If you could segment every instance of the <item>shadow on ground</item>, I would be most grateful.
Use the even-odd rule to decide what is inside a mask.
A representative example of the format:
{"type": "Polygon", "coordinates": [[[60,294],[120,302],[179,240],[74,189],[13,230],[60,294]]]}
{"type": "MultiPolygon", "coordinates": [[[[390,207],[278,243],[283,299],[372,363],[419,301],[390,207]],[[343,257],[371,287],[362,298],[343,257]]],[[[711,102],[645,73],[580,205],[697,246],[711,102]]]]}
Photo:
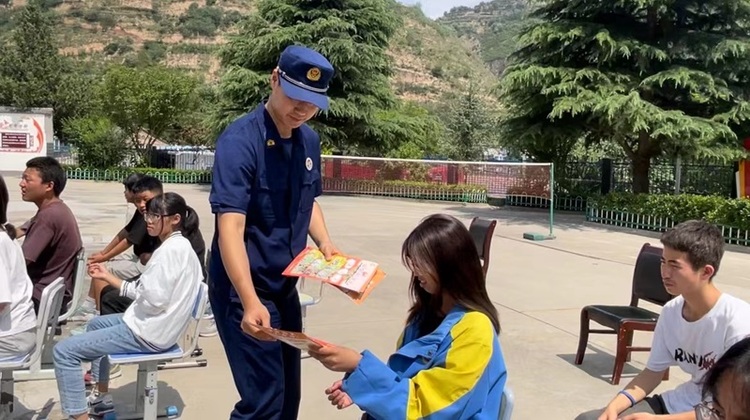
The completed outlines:
{"type": "MultiPolygon", "coordinates": [[[[127,384],[111,389],[111,394],[115,402],[116,412],[120,415],[134,412],[136,400],[143,398],[143,390],[137,390],[135,381],[127,384]]],[[[185,407],[185,403],[177,390],[163,381],[158,381],[158,415],[165,414],[167,406],[175,406],[181,415],[185,407]]]]}
{"type": "Polygon", "coordinates": [[[10,418],[18,420],[24,420],[45,419],[49,418],[53,407],[56,405],[54,401],[51,397],[39,411],[32,410],[24,406],[16,396],[14,399],[14,407],[13,412],[10,418]]]}
{"type": "MultiPolygon", "coordinates": [[[[557,354],[558,357],[586,373],[592,377],[611,384],[612,373],[614,366],[615,355],[608,353],[591,346],[586,349],[590,351],[585,354],[584,359],[581,365],[575,365],[575,354],[557,354]],[[590,353],[591,350],[595,353],[590,353]]],[[[626,383],[642,370],[628,363],[626,363],[623,370],[620,383],[626,383]]]]}

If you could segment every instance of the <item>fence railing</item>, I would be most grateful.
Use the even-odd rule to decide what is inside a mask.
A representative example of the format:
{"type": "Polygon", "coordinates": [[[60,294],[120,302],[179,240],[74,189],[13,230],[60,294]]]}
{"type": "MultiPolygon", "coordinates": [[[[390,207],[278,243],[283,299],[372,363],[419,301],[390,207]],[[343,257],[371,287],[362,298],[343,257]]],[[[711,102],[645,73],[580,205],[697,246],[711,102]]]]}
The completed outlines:
{"type": "Polygon", "coordinates": [[[537,197],[549,200],[553,189],[553,180],[552,165],[547,163],[468,162],[452,161],[375,158],[341,156],[323,156],[321,168],[323,178],[332,181],[327,183],[331,191],[355,193],[365,187],[371,190],[381,185],[390,188],[396,184],[413,185],[440,191],[458,188],[473,190],[485,190],[488,197],[503,197],[510,195],[537,197]]]}
{"type": "MultiPolygon", "coordinates": [[[[586,221],[596,223],[631,229],[662,232],[676,225],[675,221],[668,217],[633,213],[616,209],[599,208],[594,206],[588,206],[586,210],[586,221]]],[[[743,246],[750,246],[750,231],[734,227],[719,225],[726,243],[743,246]]]]}

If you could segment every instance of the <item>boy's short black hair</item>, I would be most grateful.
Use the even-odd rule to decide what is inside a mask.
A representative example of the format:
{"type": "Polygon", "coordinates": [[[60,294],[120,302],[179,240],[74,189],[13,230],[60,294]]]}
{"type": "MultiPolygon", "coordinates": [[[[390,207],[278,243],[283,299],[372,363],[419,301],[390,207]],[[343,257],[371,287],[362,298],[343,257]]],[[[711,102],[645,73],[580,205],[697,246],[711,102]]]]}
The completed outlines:
{"type": "Polygon", "coordinates": [[[128,177],[124,179],[122,183],[127,190],[131,192],[132,192],[134,187],[138,181],[142,179],[145,175],[141,173],[136,172],[129,175],[128,177]]]}
{"type": "Polygon", "coordinates": [[[135,195],[146,191],[150,191],[159,194],[163,194],[163,187],[162,182],[158,179],[152,176],[148,175],[143,175],[133,186],[132,191],[135,195]]]}
{"type": "Polygon", "coordinates": [[[67,178],[64,170],[58,161],[52,157],[42,156],[30,159],[26,164],[26,168],[36,169],[39,173],[43,183],[53,183],[53,192],[55,197],[59,197],[64,190],[67,178]]]}
{"type": "Polygon", "coordinates": [[[714,276],[718,271],[724,251],[724,238],[719,228],[712,224],[702,220],[690,220],[679,224],[665,232],[662,236],[661,241],[664,246],[686,254],[688,261],[694,270],[700,269],[707,265],[711,265],[714,269],[714,276]]]}

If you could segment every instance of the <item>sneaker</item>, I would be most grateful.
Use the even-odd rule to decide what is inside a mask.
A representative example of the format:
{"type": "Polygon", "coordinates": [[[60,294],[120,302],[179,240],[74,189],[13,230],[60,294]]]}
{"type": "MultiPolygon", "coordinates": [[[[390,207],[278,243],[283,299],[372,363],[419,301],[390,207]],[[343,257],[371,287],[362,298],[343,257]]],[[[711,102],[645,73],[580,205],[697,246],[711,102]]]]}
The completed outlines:
{"type": "Polygon", "coordinates": [[[212,337],[218,335],[216,324],[210,304],[208,304],[206,308],[205,312],[201,320],[201,325],[199,333],[199,337],[212,337]]]}
{"type": "Polygon", "coordinates": [[[100,314],[96,309],[95,304],[92,299],[92,301],[87,300],[77,308],[75,312],[70,316],[69,320],[72,322],[87,322],[100,314]]]}
{"type": "Polygon", "coordinates": [[[213,316],[208,317],[204,316],[201,321],[201,327],[199,333],[199,337],[212,337],[218,334],[216,323],[213,316]]]}
{"type": "Polygon", "coordinates": [[[90,395],[87,398],[89,406],[89,414],[96,416],[101,416],[107,413],[114,412],[115,410],[114,403],[111,394],[101,394],[97,391],[92,391],[90,395]]]}

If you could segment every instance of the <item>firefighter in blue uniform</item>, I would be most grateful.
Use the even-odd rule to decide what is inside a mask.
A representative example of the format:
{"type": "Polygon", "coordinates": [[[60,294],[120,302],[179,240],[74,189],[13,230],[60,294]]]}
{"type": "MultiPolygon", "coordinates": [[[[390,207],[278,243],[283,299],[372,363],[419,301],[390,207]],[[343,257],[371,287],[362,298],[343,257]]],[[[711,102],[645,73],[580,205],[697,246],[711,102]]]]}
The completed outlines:
{"type": "Polygon", "coordinates": [[[216,323],[241,400],[235,406],[230,419],[270,419],[293,420],[297,418],[301,391],[300,378],[301,370],[299,350],[264,337],[254,325],[260,325],[301,332],[302,324],[299,297],[295,288],[297,279],[282,276],[282,271],[307,244],[308,233],[327,258],[338,252],[329,237],[321,208],[316,201],[322,190],[319,136],[305,124],[320,110],[328,107],[327,89],[335,70],[326,58],[311,49],[299,46],[291,46],[284,50],[271,76],[271,93],[266,102],[228,126],[217,140],[212,186],[209,201],[216,218],[209,277],[209,296],[216,323]]]}

